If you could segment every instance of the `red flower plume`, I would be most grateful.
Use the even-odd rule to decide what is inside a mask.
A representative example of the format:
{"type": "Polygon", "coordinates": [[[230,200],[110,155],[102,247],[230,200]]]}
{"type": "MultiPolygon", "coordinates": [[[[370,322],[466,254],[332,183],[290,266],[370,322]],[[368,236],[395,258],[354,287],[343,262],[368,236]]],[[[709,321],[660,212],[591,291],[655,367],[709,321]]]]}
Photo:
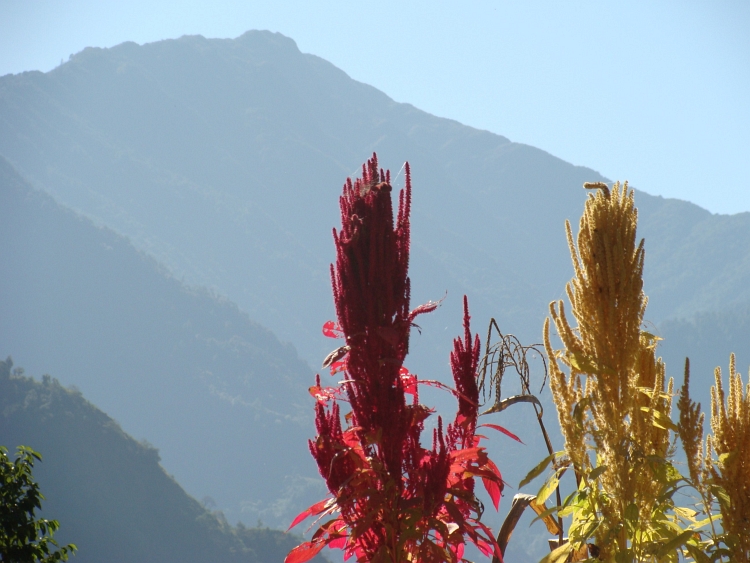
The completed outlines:
{"type": "Polygon", "coordinates": [[[474,495],[474,476],[482,476],[496,506],[502,486],[501,475],[475,437],[478,403],[477,374],[479,339],[470,335],[468,301],[464,298],[464,338],[456,338],[450,359],[459,405],[456,420],[444,430],[440,417],[429,449],[422,446],[420,440],[423,424],[432,411],[418,402],[418,385],[442,383],[420,380],[402,365],[408,352],[410,328],[416,316],[434,310],[438,304],[431,302],[410,311],[409,263],[411,184],[409,164],[405,164],[405,188],[399,193],[397,214],[394,223],[389,172],[380,171],[375,154],[362,168],[362,179],[347,180],[340,201],[342,229],[333,233],[337,256],[331,274],[337,323],[327,322],[322,329],[326,336],[345,339],[345,344],[330,354],[323,366],[344,374],[343,388],[351,408],[348,427],[342,428],[336,390],[322,389],[319,377],[311,392],[316,398],[316,438],[309,447],[332,496],[331,500],[315,504],[295,518],[294,525],[309,516],[339,515],[321,525],[310,540],[291,552],[286,563],[303,563],[326,545],[344,549],[346,558],[354,554],[359,561],[418,562],[456,561],[462,557],[464,541],[469,540],[484,550],[498,550],[492,534],[478,519],[482,506],[474,495]]]}

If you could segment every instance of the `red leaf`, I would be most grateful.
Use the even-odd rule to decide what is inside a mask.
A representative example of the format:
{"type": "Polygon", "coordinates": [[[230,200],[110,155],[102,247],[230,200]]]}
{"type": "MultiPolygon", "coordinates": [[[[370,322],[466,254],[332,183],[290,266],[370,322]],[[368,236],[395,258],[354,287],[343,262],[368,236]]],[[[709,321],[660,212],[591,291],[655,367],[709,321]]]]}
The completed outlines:
{"type": "Polygon", "coordinates": [[[499,505],[501,493],[501,489],[497,482],[487,478],[488,477],[482,477],[482,481],[484,486],[491,498],[496,511],[499,510],[499,505]]]}
{"type": "MultiPolygon", "coordinates": [[[[430,386],[443,389],[450,392],[456,396],[464,400],[470,404],[478,406],[476,402],[468,397],[464,394],[454,389],[447,385],[435,380],[419,380],[418,383],[424,385],[430,386]]],[[[458,416],[463,420],[465,419],[462,414],[458,416]]]]}
{"type": "Polygon", "coordinates": [[[471,448],[457,450],[450,452],[450,457],[456,462],[468,459],[477,458],[479,453],[482,448],[475,447],[471,448]]]}
{"type": "Polygon", "coordinates": [[[331,338],[344,338],[344,334],[343,331],[339,325],[333,321],[329,321],[325,322],[322,328],[322,331],[325,336],[331,338]]]}
{"type": "Polygon", "coordinates": [[[347,366],[346,359],[342,360],[336,361],[330,364],[330,375],[335,375],[335,374],[346,370],[347,366]]]}
{"type": "Polygon", "coordinates": [[[344,559],[345,561],[349,560],[352,556],[356,556],[357,560],[364,557],[364,552],[358,547],[354,543],[354,545],[350,544],[345,550],[344,555],[344,559]]]}
{"type": "Polygon", "coordinates": [[[306,542],[294,548],[286,557],[284,563],[303,563],[313,558],[322,550],[326,542],[320,541],[318,542],[306,542]]]}
{"type": "Polygon", "coordinates": [[[394,347],[398,345],[404,337],[405,335],[404,331],[397,328],[391,327],[378,327],[374,330],[379,336],[394,347]]]}
{"type": "Polygon", "coordinates": [[[302,521],[309,516],[319,513],[326,508],[331,499],[325,499],[311,506],[302,512],[294,519],[292,523],[289,527],[287,531],[294,527],[302,521]]]}
{"type": "Polygon", "coordinates": [[[493,532],[484,524],[481,521],[475,520],[476,526],[482,529],[485,533],[490,545],[494,548],[494,553],[498,558],[501,563],[504,561],[503,556],[498,545],[493,532]]]}
{"type": "Polygon", "coordinates": [[[487,557],[491,557],[493,554],[493,549],[486,541],[478,540],[476,543],[476,545],[481,552],[487,557]]]}
{"type": "Polygon", "coordinates": [[[490,459],[488,459],[486,465],[485,463],[485,468],[488,468],[498,479],[498,480],[502,482],[502,477],[501,473],[499,469],[494,462],[490,459]]]}
{"type": "Polygon", "coordinates": [[[404,393],[414,395],[417,391],[418,381],[416,376],[410,373],[408,369],[404,367],[400,367],[400,377],[404,386],[404,393]]]}
{"type": "Polygon", "coordinates": [[[343,397],[343,389],[339,387],[327,387],[313,386],[309,388],[309,393],[319,402],[324,403],[331,399],[337,399],[341,400],[343,397]]]}
{"type": "Polygon", "coordinates": [[[339,549],[343,549],[346,545],[348,537],[344,536],[340,537],[336,538],[328,544],[331,549],[337,548],[339,549]]]}
{"type": "Polygon", "coordinates": [[[468,476],[475,477],[480,477],[485,478],[491,481],[500,482],[502,481],[497,477],[493,471],[485,467],[477,467],[475,466],[467,468],[464,472],[464,477],[468,476]]]}
{"type": "Polygon", "coordinates": [[[498,425],[492,424],[483,424],[480,426],[492,428],[499,431],[503,433],[513,439],[523,444],[522,440],[517,436],[503,427],[498,425]]]}
{"type": "Polygon", "coordinates": [[[409,314],[409,322],[413,321],[418,315],[431,312],[435,310],[442,301],[438,302],[434,302],[430,301],[415,308],[409,314]]]}
{"type": "Polygon", "coordinates": [[[345,431],[342,435],[342,440],[344,444],[350,447],[355,448],[359,447],[361,450],[361,444],[359,440],[359,436],[356,431],[359,430],[359,427],[356,428],[350,428],[345,431]]]}

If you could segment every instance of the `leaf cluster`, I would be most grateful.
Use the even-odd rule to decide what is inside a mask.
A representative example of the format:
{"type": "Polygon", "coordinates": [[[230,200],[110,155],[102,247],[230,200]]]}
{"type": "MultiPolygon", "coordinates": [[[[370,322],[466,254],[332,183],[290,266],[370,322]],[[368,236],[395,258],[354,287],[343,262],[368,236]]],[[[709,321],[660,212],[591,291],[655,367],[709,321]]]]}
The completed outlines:
{"type": "Polygon", "coordinates": [[[10,459],[7,448],[0,446],[0,562],[27,563],[31,562],[50,563],[67,560],[69,555],[76,551],[76,545],[58,546],[53,534],[59,529],[59,523],[55,520],[39,519],[35,518],[35,511],[41,508],[41,502],[44,498],[37,483],[33,479],[32,471],[35,460],[41,461],[40,454],[25,446],[18,446],[15,460],[10,459]]]}

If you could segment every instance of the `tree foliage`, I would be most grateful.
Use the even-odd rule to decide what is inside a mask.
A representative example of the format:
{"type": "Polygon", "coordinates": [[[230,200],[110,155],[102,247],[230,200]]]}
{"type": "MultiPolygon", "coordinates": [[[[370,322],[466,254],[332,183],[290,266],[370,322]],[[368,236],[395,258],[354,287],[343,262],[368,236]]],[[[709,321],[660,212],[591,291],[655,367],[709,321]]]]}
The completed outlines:
{"type": "Polygon", "coordinates": [[[35,460],[41,461],[40,454],[25,446],[18,446],[15,460],[10,459],[7,448],[0,446],[0,561],[11,563],[50,563],[68,560],[68,556],[76,551],[76,546],[72,544],[60,547],[54,539],[54,533],[59,529],[59,523],[55,520],[37,519],[34,512],[41,507],[41,502],[44,498],[38,485],[34,480],[32,473],[35,460]]]}

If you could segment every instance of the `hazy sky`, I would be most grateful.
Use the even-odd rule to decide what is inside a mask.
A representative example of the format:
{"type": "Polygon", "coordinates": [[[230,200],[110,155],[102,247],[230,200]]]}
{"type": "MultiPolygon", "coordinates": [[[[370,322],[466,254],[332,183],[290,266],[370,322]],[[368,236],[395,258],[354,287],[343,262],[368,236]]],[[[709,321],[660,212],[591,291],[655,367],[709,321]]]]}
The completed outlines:
{"type": "Polygon", "coordinates": [[[108,47],[127,40],[143,43],[192,33],[212,37],[235,37],[249,29],[271,29],[293,38],[302,50],[327,59],[356,79],[371,84],[398,101],[539,147],[574,164],[588,166],[613,179],[629,179],[632,185],[650,193],[691,200],[712,211],[723,213],[750,211],[750,189],[745,167],[750,161],[750,1],[541,1],[398,2],[389,0],[377,2],[334,1],[132,0],[123,3],[104,0],[0,0],[0,75],[34,69],[47,71],[86,46],[108,47]]]}

